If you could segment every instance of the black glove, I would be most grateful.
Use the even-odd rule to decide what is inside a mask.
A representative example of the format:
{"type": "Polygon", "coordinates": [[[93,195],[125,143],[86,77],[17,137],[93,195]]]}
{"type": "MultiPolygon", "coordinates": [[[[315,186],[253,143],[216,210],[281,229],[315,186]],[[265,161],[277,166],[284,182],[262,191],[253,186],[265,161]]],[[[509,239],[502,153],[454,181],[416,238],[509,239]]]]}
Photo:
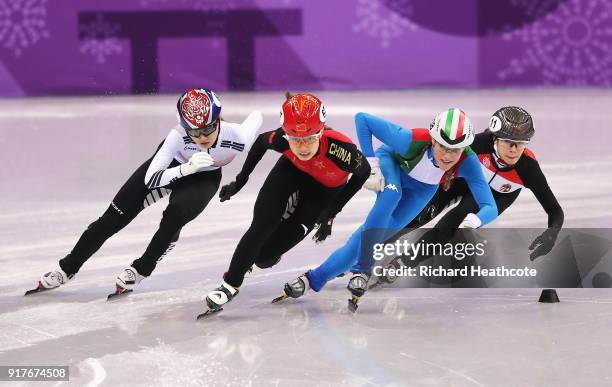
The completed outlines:
{"type": "Polygon", "coordinates": [[[317,230],[312,239],[317,243],[323,242],[326,238],[332,234],[333,218],[329,218],[320,222],[314,226],[318,229],[317,230]]]}
{"type": "Polygon", "coordinates": [[[556,241],[558,229],[548,229],[534,239],[534,241],[529,245],[529,250],[533,250],[530,254],[530,260],[533,261],[537,258],[545,255],[549,253],[553,248],[556,241]]]}
{"type": "Polygon", "coordinates": [[[237,193],[240,189],[235,181],[223,186],[222,187],[220,191],[219,196],[221,202],[228,200],[237,193]]]}

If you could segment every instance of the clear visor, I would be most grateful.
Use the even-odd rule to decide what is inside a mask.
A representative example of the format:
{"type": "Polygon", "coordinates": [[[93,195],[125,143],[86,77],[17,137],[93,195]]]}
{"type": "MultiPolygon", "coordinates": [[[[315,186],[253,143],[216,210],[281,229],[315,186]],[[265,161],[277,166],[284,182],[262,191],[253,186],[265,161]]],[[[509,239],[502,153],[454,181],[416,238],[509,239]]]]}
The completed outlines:
{"type": "Polygon", "coordinates": [[[313,135],[302,137],[296,136],[292,136],[285,134],[284,137],[287,141],[296,144],[304,143],[302,144],[309,145],[315,143],[322,135],[322,131],[319,131],[319,132],[313,135]]]}
{"type": "Polygon", "coordinates": [[[497,138],[501,141],[504,142],[508,145],[525,146],[531,141],[527,140],[518,140],[503,138],[497,138]]]}

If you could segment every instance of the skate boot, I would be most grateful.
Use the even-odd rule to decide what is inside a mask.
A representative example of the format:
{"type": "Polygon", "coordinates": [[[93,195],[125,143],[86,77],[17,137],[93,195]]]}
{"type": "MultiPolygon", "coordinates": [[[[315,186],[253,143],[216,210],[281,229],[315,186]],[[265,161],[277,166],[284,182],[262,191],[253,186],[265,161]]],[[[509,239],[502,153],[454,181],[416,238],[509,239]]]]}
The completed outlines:
{"type": "Polygon", "coordinates": [[[74,276],[69,276],[60,268],[46,273],[42,275],[39,281],[37,288],[26,291],[25,296],[30,294],[48,290],[54,289],[58,287],[67,283],[74,276]]]}
{"type": "Polygon", "coordinates": [[[116,289],[115,293],[111,294],[107,298],[108,301],[120,295],[126,295],[132,292],[137,285],[146,277],[138,273],[134,267],[131,266],[126,268],[117,276],[116,281],[116,289]]]}
{"type": "Polygon", "coordinates": [[[356,273],[350,280],[347,286],[347,288],[351,294],[351,299],[348,300],[348,307],[351,312],[355,313],[358,307],[358,302],[360,298],[365,294],[368,285],[369,275],[364,273],[356,273]]]}
{"type": "Polygon", "coordinates": [[[208,309],[203,313],[197,316],[198,320],[211,314],[219,312],[223,310],[223,306],[232,300],[239,292],[239,288],[236,288],[223,281],[221,285],[217,288],[209,293],[206,298],[206,302],[208,309]]]}
{"type": "Polygon", "coordinates": [[[274,303],[284,300],[288,298],[298,298],[304,295],[310,288],[310,284],[306,272],[294,280],[285,284],[282,294],[278,297],[271,302],[274,303]]]}
{"type": "Polygon", "coordinates": [[[373,277],[377,280],[374,282],[370,281],[368,289],[373,289],[385,284],[392,284],[397,280],[398,276],[390,274],[390,269],[395,269],[395,271],[406,265],[402,262],[401,257],[397,257],[392,260],[384,267],[383,271],[383,275],[373,277]]]}

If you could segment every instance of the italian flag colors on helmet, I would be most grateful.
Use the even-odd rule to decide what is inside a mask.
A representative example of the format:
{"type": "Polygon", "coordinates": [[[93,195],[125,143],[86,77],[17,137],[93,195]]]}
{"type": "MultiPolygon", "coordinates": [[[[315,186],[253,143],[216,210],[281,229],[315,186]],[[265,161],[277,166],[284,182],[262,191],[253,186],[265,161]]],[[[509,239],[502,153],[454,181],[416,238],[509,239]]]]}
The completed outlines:
{"type": "Polygon", "coordinates": [[[450,108],[452,109],[448,109],[446,119],[444,130],[446,136],[453,140],[461,137],[464,133],[465,117],[465,113],[459,109],[455,108],[450,108]]]}
{"type": "Polygon", "coordinates": [[[439,143],[449,148],[462,148],[468,146],[473,142],[474,136],[474,132],[472,123],[468,116],[461,109],[455,108],[450,108],[437,115],[430,127],[431,136],[439,143]]]}

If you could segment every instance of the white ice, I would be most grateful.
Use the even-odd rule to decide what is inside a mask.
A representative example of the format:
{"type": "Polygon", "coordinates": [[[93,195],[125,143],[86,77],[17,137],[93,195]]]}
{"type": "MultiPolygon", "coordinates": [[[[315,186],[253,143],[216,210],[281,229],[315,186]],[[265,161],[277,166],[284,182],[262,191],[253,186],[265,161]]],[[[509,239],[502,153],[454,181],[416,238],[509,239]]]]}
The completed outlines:
{"type": "MultiPolygon", "coordinates": [[[[174,124],[175,96],[46,98],[0,100],[0,264],[0,365],[70,365],[70,382],[47,385],[132,386],[174,385],[299,386],[493,386],[612,385],[612,295],[608,289],[560,289],[560,304],[538,304],[539,289],[390,289],[368,292],[355,316],[346,312],[346,279],[335,280],[323,292],[279,305],[270,304],[285,282],[319,263],[344,242],[363,219],[375,199],[370,192],[359,192],[335,221],[332,239],[320,246],[307,239],[283,257],[282,263],[247,280],[238,297],[221,314],[197,323],[194,316],[202,311],[205,293],[217,286],[241,235],[248,226],[256,193],[278,154],[268,153],[242,192],[225,204],[214,199],[202,215],[184,229],[177,247],[129,298],[108,304],[104,297],[113,290],[115,275],[143,252],[159,221],[166,200],[144,211],[133,223],[109,240],[66,287],[27,298],[22,294],[71,249],[85,227],[105,210],[119,186],[152,152],[174,124]]],[[[612,227],[612,155],[607,137],[612,116],[612,92],[605,90],[439,91],[320,93],[328,108],[329,124],[355,139],[352,118],[357,111],[369,111],[410,127],[426,127],[435,113],[451,106],[462,107],[480,130],[486,126],[490,114],[502,105],[517,104],[532,112],[537,132],[531,146],[564,210],[566,227],[612,227]]],[[[277,128],[282,93],[222,93],[225,120],[238,121],[255,107],[264,111],[266,130],[277,128]]],[[[546,215],[530,192],[523,192],[515,205],[493,224],[497,227],[546,227],[546,215]]],[[[230,182],[242,163],[243,159],[224,169],[223,183],[230,182]]],[[[40,385],[35,382],[9,385],[40,385]]]]}

